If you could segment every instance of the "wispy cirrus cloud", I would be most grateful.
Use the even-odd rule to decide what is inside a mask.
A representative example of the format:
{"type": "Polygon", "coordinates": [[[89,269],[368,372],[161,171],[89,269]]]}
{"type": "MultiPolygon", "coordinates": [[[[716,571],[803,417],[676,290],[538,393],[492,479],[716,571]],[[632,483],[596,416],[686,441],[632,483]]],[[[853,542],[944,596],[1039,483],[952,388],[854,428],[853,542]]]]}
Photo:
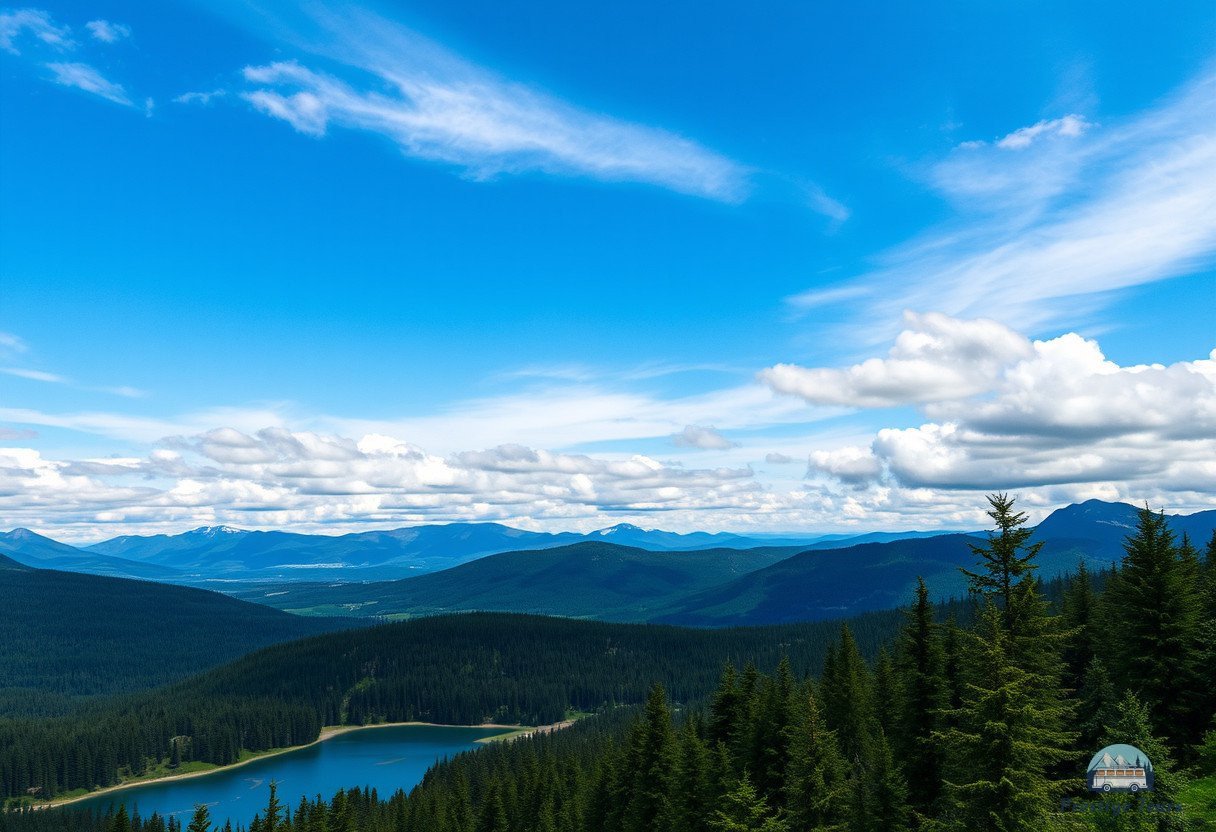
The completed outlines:
{"type": "Polygon", "coordinates": [[[134,107],[135,103],[122,85],[105,78],[96,68],[89,64],[78,62],[57,62],[45,64],[53,73],[52,80],[59,85],[76,88],[123,106],[134,107]]]}
{"type": "Polygon", "coordinates": [[[321,136],[334,126],[364,131],[390,138],[407,156],[454,165],[480,180],[503,174],[538,172],[608,181],[645,183],[696,196],[730,202],[744,198],[749,189],[747,168],[675,133],[584,110],[536,88],[508,80],[457,55],[408,28],[363,10],[349,8],[340,13],[314,7],[313,23],[321,34],[297,40],[304,48],[345,67],[357,82],[289,60],[245,68],[244,77],[254,88],[242,94],[259,112],[284,121],[306,135],[321,136]],[[368,84],[365,72],[377,79],[368,84]]]}
{"type": "Polygon", "coordinates": [[[905,309],[932,309],[960,318],[991,317],[1032,333],[1054,325],[1076,325],[1078,310],[1097,310],[1114,291],[1192,273],[1216,257],[1216,121],[1216,72],[1208,71],[1162,102],[1132,118],[1097,125],[1075,114],[1020,128],[994,143],[966,142],[924,172],[925,182],[958,209],[954,219],[878,257],[879,267],[852,280],[789,298],[792,308],[805,309],[829,303],[851,303],[858,317],[850,325],[877,343],[893,334],[891,329],[905,309]]]}
{"type": "Polygon", "coordinates": [[[75,46],[68,27],[57,25],[49,13],[43,10],[25,8],[16,10],[0,10],[0,49],[15,55],[21,53],[15,44],[23,34],[28,34],[45,44],[58,49],[69,49],[75,46]]]}
{"type": "Polygon", "coordinates": [[[38,370],[22,368],[11,368],[0,368],[0,372],[12,376],[26,379],[51,383],[66,383],[67,379],[62,376],[52,373],[38,370]]]}

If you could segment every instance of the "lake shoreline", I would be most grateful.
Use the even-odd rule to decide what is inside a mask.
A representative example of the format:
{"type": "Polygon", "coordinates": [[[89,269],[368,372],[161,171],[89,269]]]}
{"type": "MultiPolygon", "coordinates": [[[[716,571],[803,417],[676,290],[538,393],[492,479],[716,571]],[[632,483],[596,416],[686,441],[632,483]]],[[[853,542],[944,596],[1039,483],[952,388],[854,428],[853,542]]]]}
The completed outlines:
{"type": "Polygon", "coordinates": [[[201,771],[195,771],[121,783],[69,798],[48,801],[32,805],[31,809],[38,810],[59,808],[108,794],[153,784],[197,778],[230,771],[257,762],[311,747],[338,736],[357,731],[394,727],[424,727],[502,729],[503,733],[475,740],[480,743],[523,737],[539,732],[546,733],[566,727],[574,720],[564,720],[550,725],[534,726],[488,723],[465,725],[412,721],[343,726],[327,726],[322,728],[317,739],[305,744],[267,751],[237,762],[201,771]]]}

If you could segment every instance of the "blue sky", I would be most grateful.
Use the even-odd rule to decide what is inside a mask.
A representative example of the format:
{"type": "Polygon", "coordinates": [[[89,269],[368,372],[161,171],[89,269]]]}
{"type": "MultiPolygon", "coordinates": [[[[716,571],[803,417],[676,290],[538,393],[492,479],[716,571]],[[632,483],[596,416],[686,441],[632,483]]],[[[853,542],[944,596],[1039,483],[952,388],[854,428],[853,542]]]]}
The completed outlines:
{"type": "Polygon", "coordinates": [[[1146,500],[1185,510],[1216,504],[1214,379],[1216,208],[1216,7],[1202,2],[1130,9],[1092,3],[940,4],[621,4],[608,16],[577,4],[281,4],[42,3],[0,11],[0,412],[0,519],[73,539],[214,523],[335,530],[467,518],[549,528],[588,528],[624,520],[671,528],[819,530],[974,525],[983,489],[1014,488],[1037,511],[1081,497],[1146,500]]]}

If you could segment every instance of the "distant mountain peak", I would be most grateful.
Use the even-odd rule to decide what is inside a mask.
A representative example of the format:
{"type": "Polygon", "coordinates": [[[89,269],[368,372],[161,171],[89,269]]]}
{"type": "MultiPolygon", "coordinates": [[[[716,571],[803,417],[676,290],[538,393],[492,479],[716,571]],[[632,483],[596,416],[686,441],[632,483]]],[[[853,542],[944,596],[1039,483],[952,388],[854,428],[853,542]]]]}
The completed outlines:
{"type": "Polygon", "coordinates": [[[213,537],[230,534],[243,534],[248,533],[244,530],[222,525],[218,526],[206,526],[197,528],[188,532],[188,534],[213,537]]]}
{"type": "Polygon", "coordinates": [[[603,536],[608,536],[620,533],[647,532],[647,530],[635,525],[627,523],[622,523],[599,530],[594,533],[603,536]]]}

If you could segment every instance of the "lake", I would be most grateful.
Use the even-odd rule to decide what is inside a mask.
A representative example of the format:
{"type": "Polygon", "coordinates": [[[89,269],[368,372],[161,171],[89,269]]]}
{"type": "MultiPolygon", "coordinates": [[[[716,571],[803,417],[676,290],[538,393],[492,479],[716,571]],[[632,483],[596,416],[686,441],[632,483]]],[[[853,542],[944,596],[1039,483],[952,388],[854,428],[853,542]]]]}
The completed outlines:
{"type": "Polygon", "coordinates": [[[330,798],[339,788],[372,786],[385,798],[398,789],[408,790],[419,782],[428,768],[442,759],[478,746],[477,739],[503,734],[505,729],[408,725],[379,727],[343,733],[311,746],[193,778],[151,783],[78,801],[69,806],[104,811],[112,805],[125,804],[129,813],[136,807],[145,818],[154,811],[166,817],[174,814],[186,824],[197,802],[209,804],[213,824],[222,825],[227,818],[246,826],[266,805],[271,780],[277,781],[280,802],[294,810],[302,796],[330,798]]]}

